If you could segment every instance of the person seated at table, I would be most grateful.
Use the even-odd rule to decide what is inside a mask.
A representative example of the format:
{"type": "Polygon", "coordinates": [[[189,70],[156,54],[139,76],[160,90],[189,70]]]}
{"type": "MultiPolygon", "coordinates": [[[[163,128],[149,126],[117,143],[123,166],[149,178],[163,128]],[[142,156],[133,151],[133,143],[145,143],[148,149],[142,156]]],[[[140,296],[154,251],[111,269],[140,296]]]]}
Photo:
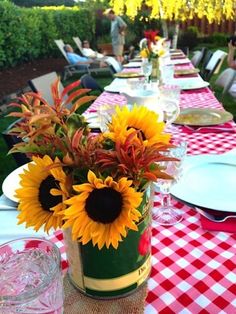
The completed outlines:
{"type": "Polygon", "coordinates": [[[102,61],[97,62],[91,59],[92,58],[83,57],[75,53],[74,52],[73,48],[68,44],[67,43],[64,47],[64,49],[67,55],[68,61],[69,59],[70,64],[77,65],[78,65],[82,68],[85,68],[85,70],[88,66],[93,67],[104,67],[107,65],[102,61]]]}
{"type": "MultiPolygon", "coordinates": [[[[236,63],[234,55],[235,55],[236,45],[236,40],[235,41],[231,39],[228,44],[228,50],[227,63],[229,67],[235,70],[236,70],[236,63]]],[[[235,98],[236,98],[236,79],[229,90],[229,93],[235,98]]],[[[234,36],[235,38],[236,39],[236,31],[234,36]]]]}

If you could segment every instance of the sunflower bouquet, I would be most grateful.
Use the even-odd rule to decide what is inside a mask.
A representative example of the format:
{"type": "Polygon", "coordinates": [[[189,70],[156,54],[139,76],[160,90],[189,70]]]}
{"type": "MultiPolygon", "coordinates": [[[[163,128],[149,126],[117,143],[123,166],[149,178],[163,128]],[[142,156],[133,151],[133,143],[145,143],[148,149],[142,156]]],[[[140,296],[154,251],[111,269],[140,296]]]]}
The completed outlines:
{"type": "Polygon", "coordinates": [[[71,228],[72,234],[72,239],[80,242],[84,245],[90,242],[99,249],[112,247],[117,250],[119,244],[127,235],[129,230],[137,230],[137,224],[141,216],[139,208],[145,189],[150,182],[162,178],[166,179],[170,178],[160,166],[161,161],[169,160],[163,153],[171,147],[169,143],[170,135],[164,132],[164,122],[158,122],[157,114],[143,107],[134,106],[131,110],[127,107],[116,107],[116,113],[112,116],[105,132],[101,133],[93,133],[82,114],[85,109],[96,97],[87,95],[88,89],[79,88],[80,81],[71,84],[59,92],[59,78],[51,87],[54,103],[50,104],[38,94],[32,92],[24,94],[17,102],[10,104],[18,108],[10,116],[18,117],[20,120],[10,132],[23,140],[14,146],[10,152],[22,152],[33,160],[28,163],[20,177],[20,187],[15,191],[19,202],[18,224],[25,223],[27,227],[32,227],[37,231],[42,225],[47,232],[52,228],[71,228]]]}

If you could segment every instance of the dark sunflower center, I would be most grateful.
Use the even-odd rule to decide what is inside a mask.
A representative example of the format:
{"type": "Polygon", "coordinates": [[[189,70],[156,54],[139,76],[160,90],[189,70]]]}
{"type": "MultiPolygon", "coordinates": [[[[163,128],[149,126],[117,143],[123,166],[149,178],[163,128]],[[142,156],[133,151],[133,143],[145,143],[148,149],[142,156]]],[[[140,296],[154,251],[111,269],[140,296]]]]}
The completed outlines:
{"type": "Polygon", "coordinates": [[[51,208],[62,202],[62,196],[54,196],[50,194],[50,190],[53,188],[58,188],[59,186],[59,181],[55,179],[52,175],[49,175],[48,177],[41,182],[39,189],[39,201],[43,209],[49,211],[50,209],[51,208]]]}
{"type": "Polygon", "coordinates": [[[120,193],[111,188],[104,188],[100,189],[96,189],[92,191],[86,201],[85,208],[86,211],[88,215],[92,220],[106,224],[109,223],[113,222],[120,214],[122,209],[122,197],[120,193]]]}
{"type": "Polygon", "coordinates": [[[126,129],[128,130],[132,128],[136,130],[136,131],[140,131],[138,133],[140,134],[143,141],[146,140],[146,137],[142,130],[136,128],[132,126],[131,128],[130,126],[126,129]]]}

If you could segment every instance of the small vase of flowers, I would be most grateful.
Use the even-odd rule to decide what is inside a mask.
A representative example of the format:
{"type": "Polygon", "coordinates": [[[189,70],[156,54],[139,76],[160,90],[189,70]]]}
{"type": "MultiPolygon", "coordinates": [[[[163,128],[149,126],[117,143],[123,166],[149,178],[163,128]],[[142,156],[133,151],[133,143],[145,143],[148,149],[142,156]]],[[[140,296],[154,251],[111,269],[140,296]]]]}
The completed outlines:
{"type": "Polygon", "coordinates": [[[10,152],[22,152],[32,159],[21,174],[20,188],[15,191],[19,202],[18,224],[25,223],[27,227],[32,227],[37,231],[41,226],[46,230],[63,228],[69,263],[69,273],[72,283],[80,290],[90,296],[107,298],[120,296],[132,292],[147,279],[150,272],[150,240],[151,236],[150,221],[150,182],[163,178],[170,178],[160,165],[161,161],[168,160],[164,153],[173,145],[169,145],[170,135],[164,132],[164,122],[158,122],[158,115],[142,106],[131,108],[117,106],[106,131],[101,133],[93,133],[82,114],[85,109],[96,97],[86,95],[89,90],[80,88],[80,81],[73,83],[60,92],[58,79],[51,87],[54,102],[50,104],[38,94],[31,92],[25,94],[10,106],[18,107],[11,115],[21,119],[17,126],[9,132],[23,139],[10,152]]]}

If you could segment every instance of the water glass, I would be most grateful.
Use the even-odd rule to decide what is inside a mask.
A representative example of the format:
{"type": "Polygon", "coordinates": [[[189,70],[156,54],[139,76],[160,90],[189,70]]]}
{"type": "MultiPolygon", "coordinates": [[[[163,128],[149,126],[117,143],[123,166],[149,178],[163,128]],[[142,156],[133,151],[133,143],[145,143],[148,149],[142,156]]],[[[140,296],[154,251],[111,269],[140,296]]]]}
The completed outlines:
{"type": "Polygon", "coordinates": [[[61,269],[61,263],[60,252],[56,245],[49,241],[44,239],[36,238],[22,238],[8,242],[0,246],[0,272],[1,276],[0,285],[0,314],[13,314],[17,313],[30,314],[63,314],[63,287],[61,269]]]}
{"type": "Polygon", "coordinates": [[[166,121],[166,125],[167,127],[171,126],[172,122],[174,122],[178,116],[180,112],[180,105],[179,107],[181,88],[177,85],[163,85],[159,87],[159,100],[164,116],[164,120],[166,121]]]}
{"type": "Polygon", "coordinates": [[[100,128],[100,129],[102,132],[106,132],[108,129],[108,125],[111,121],[111,118],[115,111],[116,106],[113,104],[102,104],[104,105],[100,105],[97,114],[98,112],[98,117],[100,128]]]}
{"type": "Polygon", "coordinates": [[[160,225],[169,226],[176,224],[182,220],[182,214],[173,206],[170,193],[172,185],[177,182],[180,178],[183,172],[183,161],[186,155],[187,151],[187,142],[179,140],[178,142],[177,140],[171,143],[176,146],[169,149],[170,150],[163,155],[173,158],[176,158],[176,160],[161,162],[160,165],[166,170],[163,170],[173,178],[167,180],[161,179],[154,183],[154,191],[160,192],[162,196],[161,201],[161,206],[153,208],[152,216],[154,221],[160,225]]]}
{"type": "Polygon", "coordinates": [[[152,63],[147,60],[143,60],[145,61],[142,61],[141,70],[142,68],[142,73],[144,74],[146,83],[148,83],[149,79],[150,74],[151,76],[152,70],[152,63]]]}
{"type": "Polygon", "coordinates": [[[172,65],[163,65],[160,70],[161,70],[161,79],[162,83],[167,84],[171,82],[173,80],[174,76],[174,66],[172,65]]]}

